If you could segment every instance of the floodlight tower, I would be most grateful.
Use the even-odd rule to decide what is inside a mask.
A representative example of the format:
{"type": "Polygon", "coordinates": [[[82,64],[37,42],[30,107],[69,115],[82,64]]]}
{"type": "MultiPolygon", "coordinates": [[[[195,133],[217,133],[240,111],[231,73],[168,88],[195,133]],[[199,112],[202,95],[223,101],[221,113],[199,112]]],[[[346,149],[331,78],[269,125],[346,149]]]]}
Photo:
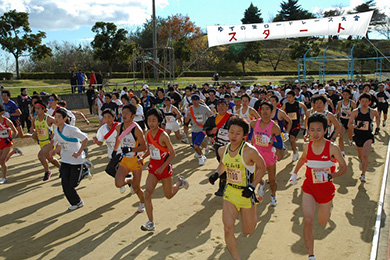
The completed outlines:
{"type": "Polygon", "coordinates": [[[156,17],[155,4],[155,0],[152,0],[153,18],[153,53],[154,75],[154,79],[158,80],[158,71],[157,66],[158,62],[157,53],[157,39],[156,22],[156,17]]]}

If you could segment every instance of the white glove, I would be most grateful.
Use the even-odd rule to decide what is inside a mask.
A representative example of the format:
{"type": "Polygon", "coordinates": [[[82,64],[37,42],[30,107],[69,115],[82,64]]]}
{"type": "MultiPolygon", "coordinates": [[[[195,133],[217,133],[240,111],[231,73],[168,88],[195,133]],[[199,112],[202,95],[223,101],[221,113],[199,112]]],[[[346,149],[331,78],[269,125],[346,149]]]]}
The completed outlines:
{"type": "Polygon", "coordinates": [[[321,182],[326,182],[330,180],[329,178],[329,174],[323,171],[317,171],[315,174],[315,175],[318,181],[319,180],[321,182]]]}
{"type": "Polygon", "coordinates": [[[284,134],[283,132],[284,140],[285,141],[287,141],[289,138],[289,133],[285,132],[284,134]]]}
{"type": "Polygon", "coordinates": [[[8,118],[10,118],[10,113],[8,112],[4,112],[4,114],[3,115],[8,118]]]}
{"type": "Polygon", "coordinates": [[[298,183],[297,179],[297,175],[298,174],[294,173],[292,174],[291,175],[291,176],[289,180],[289,181],[292,185],[296,185],[298,183]]]}

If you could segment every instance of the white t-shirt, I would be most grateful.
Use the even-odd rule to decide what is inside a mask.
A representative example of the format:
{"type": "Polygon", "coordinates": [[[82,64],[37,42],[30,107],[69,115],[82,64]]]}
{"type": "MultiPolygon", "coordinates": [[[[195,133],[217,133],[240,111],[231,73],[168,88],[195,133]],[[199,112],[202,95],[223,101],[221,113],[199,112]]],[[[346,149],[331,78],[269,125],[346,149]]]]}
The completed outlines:
{"type": "Polygon", "coordinates": [[[77,127],[65,124],[62,130],[62,135],[68,138],[75,138],[79,140],[78,142],[73,142],[63,139],[58,132],[58,128],[55,129],[54,134],[54,145],[61,145],[61,162],[66,163],[73,165],[79,165],[84,163],[85,155],[84,150],[78,158],[74,158],[72,155],[77,152],[78,152],[81,146],[80,141],[87,139],[87,134],[83,133],[77,127]]]}
{"type": "Polygon", "coordinates": [[[254,97],[251,97],[251,99],[249,105],[249,106],[253,108],[256,102],[257,100],[258,102],[258,99],[254,97]]]}
{"type": "MultiPolygon", "coordinates": [[[[110,130],[107,124],[104,124],[99,128],[96,136],[99,142],[103,142],[106,141],[108,157],[111,159],[111,155],[114,149],[115,144],[117,135],[117,131],[115,129],[113,132],[105,141],[104,137],[109,131],[110,130]]],[[[118,150],[120,150],[120,144],[118,150]]]]}
{"type": "Polygon", "coordinates": [[[133,120],[135,122],[143,121],[144,119],[143,107],[140,105],[137,106],[137,111],[135,116],[133,120]]]}

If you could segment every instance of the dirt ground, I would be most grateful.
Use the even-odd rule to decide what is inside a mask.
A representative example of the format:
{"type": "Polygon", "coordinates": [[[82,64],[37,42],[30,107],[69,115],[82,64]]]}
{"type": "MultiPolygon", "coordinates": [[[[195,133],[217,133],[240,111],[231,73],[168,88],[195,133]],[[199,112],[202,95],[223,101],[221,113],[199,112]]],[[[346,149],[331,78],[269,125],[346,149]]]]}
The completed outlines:
{"type": "MultiPolygon", "coordinates": [[[[69,205],[63,194],[57,169],[52,168],[52,178],[47,182],[42,181],[43,169],[37,158],[38,145],[21,146],[24,156],[14,155],[9,162],[8,183],[0,186],[0,259],[208,259],[231,259],[225,246],[221,216],[222,210],[222,198],[214,196],[217,186],[210,185],[207,178],[218,167],[214,152],[210,153],[206,164],[200,167],[191,147],[177,142],[173,136],[173,141],[177,156],[174,160],[174,181],[179,173],[184,175],[190,183],[189,190],[181,189],[175,197],[168,201],[163,195],[161,184],[158,185],[153,198],[156,231],[148,234],[140,230],[140,226],[147,221],[146,213],[137,214],[138,198],[127,190],[125,194],[120,194],[119,189],[115,188],[113,178],[103,172],[108,161],[105,147],[99,147],[88,141],[90,159],[95,165],[93,180],[83,180],[79,186],[78,191],[86,206],[73,212],[66,211],[69,205]]],[[[380,135],[375,138],[375,143],[371,152],[366,184],[361,184],[359,180],[358,160],[355,147],[346,146],[346,159],[349,169],[347,174],[334,180],[337,191],[330,221],[323,229],[315,222],[315,253],[318,259],[369,259],[376,212],[389,137],[388,133],[382,130],[380,135]]],[[[299,185],[293,186],[287,183],[295,163],[290,162],[293,155],[289,152],[277,166],[278,197],[278,207],[269,207],[270,193],[268,184],[263,202],[258,205],[258,225],[253,235],[246,237],[241,234],[240,220],[237,220],[236,231],[239,249],[242,259],[308,259],[302,235],[303,229],[303,214],[301,206],[302,192],[300,187],[303,182],[304,166],[299,173],[299,185]]],[[[142,183],[143,187],[148,173],[144,167],[142,183]]],[[[298,145],[302,152],[302,140],[298,145]]],[[[93,133],[89,133],[89,139],[92,140],[93,133]]]]}

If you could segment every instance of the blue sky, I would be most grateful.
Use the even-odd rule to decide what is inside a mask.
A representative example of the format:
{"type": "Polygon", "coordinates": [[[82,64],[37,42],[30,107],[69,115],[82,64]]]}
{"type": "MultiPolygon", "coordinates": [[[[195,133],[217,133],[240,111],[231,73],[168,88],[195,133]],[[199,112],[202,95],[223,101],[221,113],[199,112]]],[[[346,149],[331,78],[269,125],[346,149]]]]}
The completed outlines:
{"type": "MultiPolygon", "coordinates": [[[[151,17],[152,9],[152,0],[58,0],[0,0],[0,14],[12,9],[28,12],[30,16],[30,24],[34,31],[41,30],[47,33],[46,43],[53,41],[67,41],[74,43],[90,42],[94,35],[90,30],[96,21],[114,22],[119,27],[124,28],[130,31],[144,23],[146,19],[151,17]]],[[[240,24],[245,10],[249,7],[251,2],[260,9],[264,20],[269,21],[280,9],[281,1],[261,0],[254,1],[246,0],[235,1],[219,0],[156,0],[157,16],[165,17],[179,13],[189,16],[194,23],[204,29],[207,25],[224,24],[240,24]]],[[[336,6],[342,6],[346,9],[350,9],[364,1],[360,0],[340,0],[334,1],[316,0],[300,0],[299,4],[305,9],[315,13],[336,6]]],[[[377,6],[390,15],[390,3],[386,0],[376,0],[377,6]]]]}

